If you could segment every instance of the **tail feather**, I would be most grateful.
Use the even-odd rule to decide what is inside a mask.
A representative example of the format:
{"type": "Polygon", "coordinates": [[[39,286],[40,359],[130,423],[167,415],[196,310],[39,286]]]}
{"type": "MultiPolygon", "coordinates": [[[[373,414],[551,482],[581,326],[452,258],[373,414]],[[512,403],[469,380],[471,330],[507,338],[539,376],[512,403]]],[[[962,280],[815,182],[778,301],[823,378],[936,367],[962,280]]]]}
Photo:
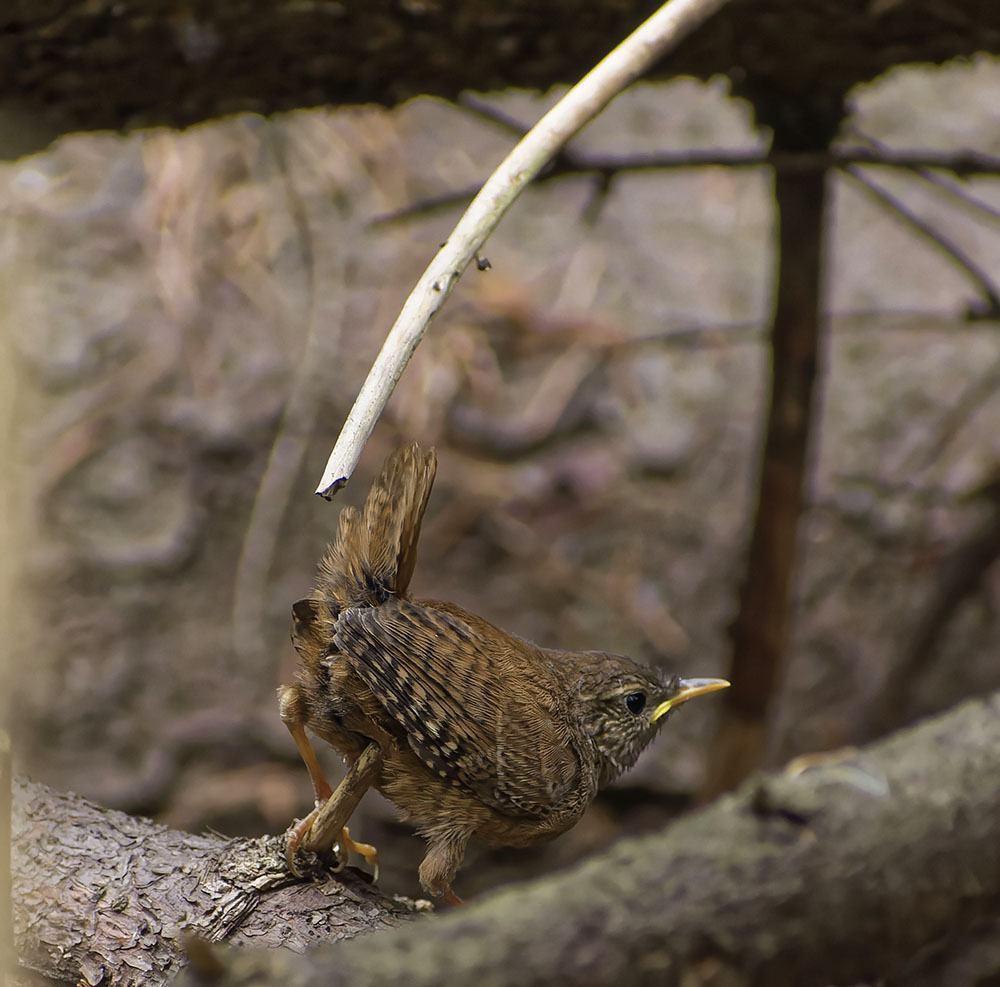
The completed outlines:
{"type": "Polygon", "coordinates": [[[421,523],[436,472],[437,460],[433,449],[423,450],[414,442],[390,454],[372,486],[362,511],[347,507],[341,512],[337,534],[321,563],[314,598],[325,600],[335,613],[350,607],[379,605],[392,596],[404,596],[413,573],[421,523]]]}

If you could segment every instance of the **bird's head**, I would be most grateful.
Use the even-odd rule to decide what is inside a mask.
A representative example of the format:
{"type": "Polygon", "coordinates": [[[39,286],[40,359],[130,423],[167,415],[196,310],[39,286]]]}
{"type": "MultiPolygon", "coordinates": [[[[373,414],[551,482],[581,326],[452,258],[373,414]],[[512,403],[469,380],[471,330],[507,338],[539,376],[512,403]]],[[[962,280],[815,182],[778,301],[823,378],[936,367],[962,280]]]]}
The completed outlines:
{"type": "Polygon", "coordinates": [[[592,653],[593,661],[586,661],[590,654],[579,654],[575,657],[582,659],[577,696],[584,731],[593,744],[598,758],[599,786],[604,787],[632,766],[675,708],[693,698],[726,688],[731,684],[724,679],[704,678],[684,679],[676,675],[663,675],[624,656],[592,653]]]}

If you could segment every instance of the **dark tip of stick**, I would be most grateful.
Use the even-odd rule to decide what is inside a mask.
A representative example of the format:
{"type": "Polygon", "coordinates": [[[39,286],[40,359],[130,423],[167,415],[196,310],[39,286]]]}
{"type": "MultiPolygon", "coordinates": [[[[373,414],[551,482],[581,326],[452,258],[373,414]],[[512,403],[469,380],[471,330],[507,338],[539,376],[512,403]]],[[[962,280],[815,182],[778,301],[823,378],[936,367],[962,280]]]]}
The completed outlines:
{"type": "Polygon", "coordinates": [[[327,501],[331,501],[340,490],[348,484],[348,477],[340,477],[327,487],[316,491],[316,494],[327,501]]]}

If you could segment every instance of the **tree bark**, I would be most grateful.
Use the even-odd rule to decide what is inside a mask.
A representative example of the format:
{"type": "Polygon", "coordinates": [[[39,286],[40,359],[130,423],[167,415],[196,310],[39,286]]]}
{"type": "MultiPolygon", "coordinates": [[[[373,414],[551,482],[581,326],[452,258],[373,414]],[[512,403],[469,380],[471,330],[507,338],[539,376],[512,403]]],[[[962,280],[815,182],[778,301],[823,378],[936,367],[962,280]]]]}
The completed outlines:
{"type": "MultiPolygon", "coordinates": [[[[921,948],[974,931],[980,921],[1000,915],[1000,694],[974,701],[859,752],[748,781],[739,791],[653,836],[622,842],[576,870],[496,894],[432,920],[380,932],[378,939],[324,946],[301,957],[286,950],[231,950],[219,954],[218,984],[260,983],[353,985],[473,983],[480,987],[610,984],[832,984],[899,975],[921,948]]],[[[22,961],[58,979],[81,976],[95,984],[103,970],[110,982],[157,984],[182,961],[176,936],[186,924],[217,941],[294,946],[354,935],[411,914],[405,905],[382,898],[353,876],[314,884],[287,879],[274,840],[251,841],[189,836],[27,784],[16,790],[14,863],[17,941],[22,961]]]]}
{"type": "Polygon", "coordinates": [[[386,898],[351,870],[315,883],[292,879],[285,865],[282,838],[228,839],[215,835],[193,835],[97,806],[76,796],[59,794],[43,786],[14,779],[12,894],[15,905],[15,947],[21,965],[56,981],[153,987],[172,978],[185,961],[184,936],[193,933],[207,941],[297,949],[373,931],[414,914],[413,903],[386,898]]]}

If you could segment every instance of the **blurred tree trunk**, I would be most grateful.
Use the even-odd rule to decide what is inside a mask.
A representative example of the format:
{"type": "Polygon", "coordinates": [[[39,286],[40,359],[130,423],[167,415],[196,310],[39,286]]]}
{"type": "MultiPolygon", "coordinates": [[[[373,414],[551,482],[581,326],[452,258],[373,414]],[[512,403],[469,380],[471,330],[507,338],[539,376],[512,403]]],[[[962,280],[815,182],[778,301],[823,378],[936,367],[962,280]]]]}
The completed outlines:
{"type": "MultiPolygon", "coordinates": [[[[776,170],[774,178],[777,239],[775,306],[771,335],[771,388],[766,420],[755,517],[737,613],[731,628],[732,647],[729,672],[732,687],[723,694],[723,715],[710,752],[704,795],[710,797],[734,786],[761,763],[767,738],[768,713],[779,679],[790,623],[790,595],[797,551],[799,521],[809,475],[809,455],[819,409],[814,390],[825,348],[821,304],[826,172],[792,173],[776,170]]],[[[826,115],[804,120],[789,116],[780,105],[766,107],[765,116],[774,121],[774,151],[820,150],[828,145],[840,120],[840,104],[830,106],[826,115]]]]}
{"type": "MultiPolygon", "coordinates": [[[[730,985],[851,983],[895,976],[914,984],[922,962],[940,966],[939,940],[971,933],[1000,914],[1000,694],[971,702],[872,747],[756,779],[732,795],[652,836],[622,842],[574,870],[507,890],[419,923],[385,929],[411,912],[403,903],[384,898],[351,875],[318,883],[294,881],[285,873],[278,840],[230,840],[184,834],[33,785],[17,785],[14,827],[15,932],[22,962],[53,980],[153,985],[164,982],[183,960],[177,937],[190,928],[206,939],[247,945],[304,946],[377,929],[378,938],[324,946],[303,956],[281,948],[220,953],[217,983],[427,984],[547,985],[717,983],[730,985]]],[[[973,984],[991,954],[965,953],[966,973],[949,984],[973,984]]]]}
{"type": "MultiPolygon", "coordinates": [[[[624,841],[572,871],[513,888],[436,917],[299,955],[283,949],[229,951],[201,959],[219,984],[435,985],[567,985],[716,983],[729,985],[850,983],[897,976],[907,983],[973,984],[996,954],[981,946],[963,953],[961,977],[920,980],[921,963],[941,974],[940,940],[974,934],[980,923],[1000,915],[1000,694],[974,701],[871,747],[750,781],[738,792],[648,838],[624,841]]],[[[53,979],[156,985],[178,967],[180,930],[192,928],[205,938],[249,945],[304,945],[378,928],[408,914],[402,902],[387,900],[352,877],[316,883],[292,881],[284,871],[276,840],[236,840],[191,836],[24,784],[16,789],[14,864],[17,940],[22,961],[53,979]]]]}

